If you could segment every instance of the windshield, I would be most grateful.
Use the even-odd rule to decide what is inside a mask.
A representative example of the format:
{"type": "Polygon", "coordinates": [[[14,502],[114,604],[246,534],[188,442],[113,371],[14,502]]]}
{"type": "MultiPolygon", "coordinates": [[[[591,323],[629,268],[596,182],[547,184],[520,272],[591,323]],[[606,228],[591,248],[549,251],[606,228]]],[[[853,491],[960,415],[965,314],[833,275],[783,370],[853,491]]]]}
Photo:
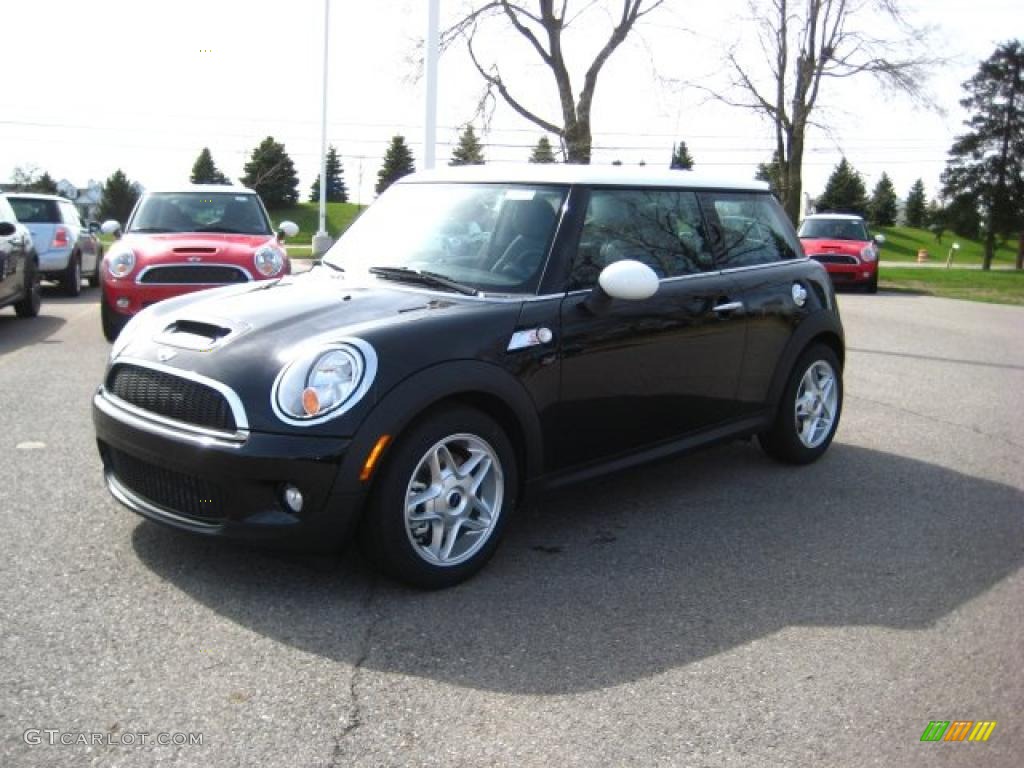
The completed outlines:
{"type": "Polygon", "coordinates": [[[256,194],[183,192],[179,193],[152,193],[144,197],[129,224],[127,232],[173,233],[186,232],[208,232],[256,235],[271,235],[271,228],[263,208],[256,194]]]}
{"type": "Polygon", "coordinates": [[[382,278],[401,279],[399,271],[373,268],[401,268],[429,273],[480,291],[504,293],[536,292],[566,194],[565,188],[532,185],[409,183],[394,185],[364,213],[329,251],[324,261],[347,272],[367,273],[372,269],[382,278]]]}
{"type": "Polygon", "coordinates": [[[862,241],[869,240],[868,235],[863,221],[858,219],[806,219],[801,226],[799,232],[799,237],[806,239],[824,239],[862,241]]]}

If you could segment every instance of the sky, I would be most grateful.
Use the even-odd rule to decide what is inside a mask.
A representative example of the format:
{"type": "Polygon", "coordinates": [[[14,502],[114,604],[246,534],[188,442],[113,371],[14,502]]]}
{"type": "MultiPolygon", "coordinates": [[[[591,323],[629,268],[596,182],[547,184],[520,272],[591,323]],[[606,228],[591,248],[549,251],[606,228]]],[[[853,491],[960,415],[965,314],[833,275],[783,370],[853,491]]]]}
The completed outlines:
{"type": "MultiPolygon", "coordinates": [[[[319,169],[324,0],[178,0],[160,3],[134,0],[3,0],[4,68],[0,80],[0,178],[7,180],[16,167],[34,167],[83,187],[89,179],[103,180],[118,167],[148,188],[185,183],[197,154],[207,145],[221,170],[236,179],[255,146],[268,134],[283,143],[296,164],[303,200],[319,169]]],[[[721,92],[723,52],[733,44],[742,55],[755,55],[747,0],[670,0],[648,17],[607,63],[598,82],[593,115],[594,163],[667,165],[674,141],[685,140],[699,170],[746,180],[772,154],[772,127],[752,114],[711,101],[694,83],[721,92]]],[[[829,130],[810,129],[804,167],[805,191],[817,195],[843,154],[861,172],[869,188],[887,171],[901,197],[921,177],[930,195],[936,194],[947,150],[962,126],[961,85],[1002,40],[1024,37],[1024,18],[1018,0],[904,0],[901,5],[914,28],[931,27],[930,53],[949,59],[926,83],[938,109],[920,109],[866,77],[826,83],[818,118],[829,130]]],[[[424,82],[417,74],[420,42],[426,31],[427,0],[330,0],[328,140],[339,149],[352,201],[368,203],[389,137],[404,134],[417,160],[423,158],[424,82]]],[[[548,119],[559,122],[553,80],[523,40],[513,32],[493,30],[481,37],[480,58],[497,63],[516,95],[548,119]]],[[[454,47],[440,59],[437,162],[446,162],[461,125],[474,120],[483,85],[462,48],[454,47]]],[[[488,162],[524,161],[543,131],[499,103],[486,127],[477,119],[488,162]]],[[[569,7],[588,8],[565,41],[572,76],[577,83],[611,27],[606,10],[618,0],[571,0],[569,7]]],[[[855,19],[862,30],[879,38],[899,35],[891,22],[868,9],[855,19]]],[[[452,21],[469,0],[441,0],[442,26],[452,21]]]]}

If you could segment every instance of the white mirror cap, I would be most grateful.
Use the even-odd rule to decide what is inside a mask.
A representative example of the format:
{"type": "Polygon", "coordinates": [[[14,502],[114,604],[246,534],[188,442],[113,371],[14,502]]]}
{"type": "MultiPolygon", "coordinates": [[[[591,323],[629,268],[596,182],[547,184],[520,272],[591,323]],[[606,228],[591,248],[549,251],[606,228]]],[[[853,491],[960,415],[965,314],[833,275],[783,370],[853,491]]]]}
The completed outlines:
{"type": "Polygon", "coordinates": [[[290,220],[285,220],[280,223],[278,230],[283,233],[287,237],[293,237],[299,233],[299,226],[290,220]]]}
{"type": "Polygon", "coordinates": [[[613,263],[603,269],[598,278],[599,284],[606,294],[614,298],[630,300],[640,300],[649,298],[657,292],[659,285],[658,277],[651,268],[638,261],[632,260],[621,260],[613,263]]]}
{"type": "Polygon", "coordinates": [[[115,220],[107,220],[102,223],[100,230],[104,234],[110,235],[120,230],[120,224],[115,220]]]}
{"type": "Polygon", "coordinates": [[[874,241],[880,244],[881,244],[887,241],[884,234],[879,233],[874,236],[874,241]]]}

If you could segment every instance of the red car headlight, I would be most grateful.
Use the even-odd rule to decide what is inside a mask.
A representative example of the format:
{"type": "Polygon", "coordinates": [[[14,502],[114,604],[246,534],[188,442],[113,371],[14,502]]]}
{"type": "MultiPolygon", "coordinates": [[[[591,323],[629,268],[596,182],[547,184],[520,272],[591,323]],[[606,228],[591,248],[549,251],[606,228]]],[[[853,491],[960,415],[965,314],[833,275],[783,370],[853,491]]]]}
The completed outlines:
{"type": "Polygon", "coordinates": [[[254,266],[258,273],[265,277],[272,277],[282,272],[285,265],[285,256],[280,250],[269,245],[264,245],[256,250],[253,258],[254,266]]]}

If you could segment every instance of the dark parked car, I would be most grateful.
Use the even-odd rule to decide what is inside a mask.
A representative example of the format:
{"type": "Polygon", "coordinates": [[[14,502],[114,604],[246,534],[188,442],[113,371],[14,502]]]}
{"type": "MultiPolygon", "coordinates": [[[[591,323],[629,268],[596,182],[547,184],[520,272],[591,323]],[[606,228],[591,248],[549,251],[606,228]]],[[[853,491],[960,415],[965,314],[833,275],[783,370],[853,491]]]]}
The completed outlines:
{"type": "Polygon", "coordinates": [[[38,258],[30,232],[24,224],[20,223],[6,196],[0,193],[0,308],[13,305],[18,317],[30,318],[38,315],[41,303],[38,266],[38,258]]]}
{"type": "Polygon", "coordinates": [[[768,454],[789,462],[810,463],[827,449],[838,425],[842,400],[843,332],[831,284],[821,265],[805,258],[796,235],[765,184],[734,183],[683,173],[536,166],[450,169],[408,176],[384,193],[309,273],[169,299],[143,311],[120,334],[94,405],[95,426],[107,483],[115,498],[142,515],[170,526],[207,535],[336,547],[355,532],[372,562],[394,577],[425,587],[451,586],[478,570],[494,551],[511,516],[525,495],[724,439],[756,436],[768,454]]]}

